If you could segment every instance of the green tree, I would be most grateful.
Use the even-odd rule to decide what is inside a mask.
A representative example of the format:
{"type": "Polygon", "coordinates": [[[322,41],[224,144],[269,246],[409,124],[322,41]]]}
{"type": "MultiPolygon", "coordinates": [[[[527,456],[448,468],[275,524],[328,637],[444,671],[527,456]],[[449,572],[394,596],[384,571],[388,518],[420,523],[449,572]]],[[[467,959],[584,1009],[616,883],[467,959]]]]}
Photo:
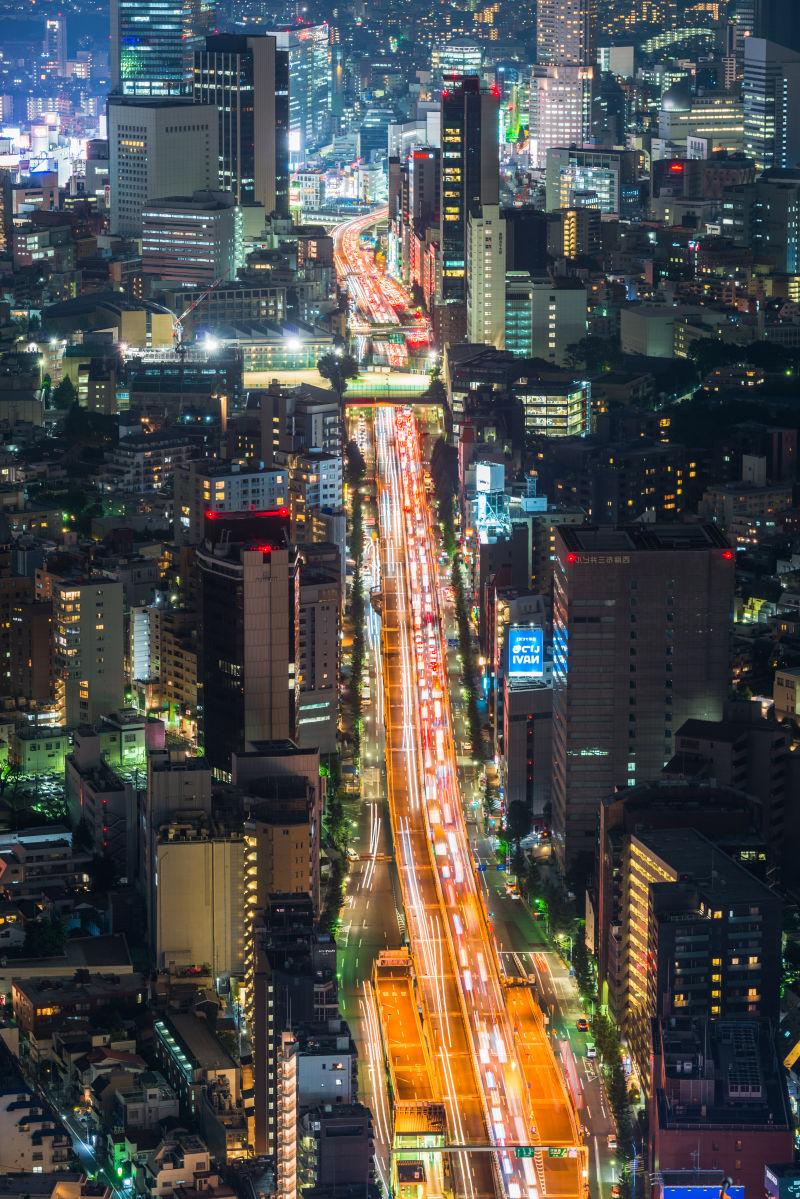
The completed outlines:
{"type": "Polygon", "coordinates": [[[506,814],[506,834],[509,840],[519,849],[521,840],[530,832],[531,820],[530,812],[526,804],[519,800],[513,800],[508,806],[506,814]]]}
{"type": "Polygon", "coordinates": [[[607,339],[594,336],[588,336],[567,347],[567,364],[572,369],[583,369],[592,374],[619,368],[623,363],[623,355],[620,346],[614,342],[607,339]]]}
{"type": "Polygon", "coordinates": [[[358,375],[358,364],[355,358],[349,354],[326,353],[319,358],[317,366],[320,375],[330,383],[332,388],[341,402],[346,391],[350,380],[355,379],[358,375]]]}
{"type": "Polygon", "coordinates": [[[66,930],[62,920],[43,918],[27,922],[25,929],[24,953],[31,957],[49,957],[63,955],[66,942],[66,930]]]}
{"type": "Polygon", "coordinates": [[[51,394],[52,405],[57,409],[65,411],[69,410],[73,404],[77,402],[77,396],[75,388],[71,380],[68,376],[64,376],[58,384],[51,394]]]}

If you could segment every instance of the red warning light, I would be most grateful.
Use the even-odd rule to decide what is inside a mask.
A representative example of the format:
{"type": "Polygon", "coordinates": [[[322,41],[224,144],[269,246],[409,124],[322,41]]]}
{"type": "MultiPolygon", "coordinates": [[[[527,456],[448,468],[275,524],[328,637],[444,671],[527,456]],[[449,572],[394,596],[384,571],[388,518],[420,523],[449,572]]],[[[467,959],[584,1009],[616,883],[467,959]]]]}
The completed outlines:
{"type": "Polygon", "coordinates": [[[734,559],[734,552],[729,549],[722,551],[722,556],[724,560],[730,561],[734,559]]]}

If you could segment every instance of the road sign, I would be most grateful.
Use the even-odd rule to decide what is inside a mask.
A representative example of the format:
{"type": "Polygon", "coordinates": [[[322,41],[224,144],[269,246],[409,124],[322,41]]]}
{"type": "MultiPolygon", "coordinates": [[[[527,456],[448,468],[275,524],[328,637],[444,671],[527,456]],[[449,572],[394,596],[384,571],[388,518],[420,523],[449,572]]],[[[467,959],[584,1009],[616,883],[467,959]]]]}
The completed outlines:
{"type": "Polygon", "coordinates": [[[535,1154],[536,1150],[534,1146],[528,1146],[520,1145],[515,1148],[515,1156],[517,1159],[524,1158],[533,1158],[535,1154]]]}
{"type": "Polygon", "coordinates": [[[551,1147],[547,1149],[549,1158],[562,1158],[568,1155],[568,1147],[551,1147]]]}

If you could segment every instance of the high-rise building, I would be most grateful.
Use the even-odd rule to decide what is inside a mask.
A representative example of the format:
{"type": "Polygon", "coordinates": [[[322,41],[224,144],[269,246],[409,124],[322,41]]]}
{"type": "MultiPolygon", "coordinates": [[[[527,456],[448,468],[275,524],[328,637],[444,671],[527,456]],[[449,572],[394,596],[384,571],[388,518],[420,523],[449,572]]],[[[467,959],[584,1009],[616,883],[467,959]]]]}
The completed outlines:
{"type": "Polygon", "coordinates": [[[201,7],[201,0],[111,0],[110,16],[111,30],[111,78],[113,94],[147,97],[156,96],[179,96],[191,94],[191,68],[196,39],[201,31],[205,14],[201,7]]]}
{"type": "Polygon", "coordinates": [[[339,642],[341,598],[340,562],[338,548],[330,544],[315,546],[309,544],[302,547],[300,575],[297,666],[298,686],[297,740],[300,746],[316,746],[322,755],[335,752],[337,744],[339,642]]]}
{"type": "Polygon", "coordinates": [[[219,112],[220,187],[233,193],[240,205],[262,204],[267,214],[275,211],[288,216],[289,126],[289,50],[276,50],[276,36],[270,35],[254,36],[218,34],[206,38],[205,48],[195,53],[193,89],[195,102],[216,105],[219,112]]]}
{"type": "Polygon", "coordinates": [[[651,1090],[652,1019],[677,1015],[709,1017],[712,1021],[764,1017],[778,1020],[781,967],[781,900],[774,892],[695,829],[645,829],[627,836],[620,881],[623,899],[622,944],[624,991],[621,1026],[646,1092],[651,1090]]]}
{"type": "Polygon", "coordinates": [[[288,546],[289,508],[267,513],[206,514],[206,539],[197,552],[201,591],[202,721],[204,752],[214,771],[229,774],[232,754],[243,751],[249,743],[293,737],[295,729],[295,656],[297,640],[298,601],[296,552],[288,546]]]}
{"type": "Polygon", "coordinates": [[[541,65],[559,65],[570,64],[592,66],[595,59],[597,20],[597,0],[539,0],[537,7],[537,27],[536,31],[537,63],[541,65]]]}
{"type": "Polygon", "coordinates": [[[744,72],[742,85],[745,151],[755,162],[757,169],[794,168],[800,160],[800,52],[757,37],[748,37],[745,42],[744,72]]]}
{"type": "Polygon", "coordinates": [[[123,588],[120,582],[102,575],[71,580],[57,580],[53,586],[54,670],[57,702],[62,723],[68,726],[98,722],[101,717],[119,708],[123,698],[124,627],[123,622],[123,588]]]}
{"type": "Polygon", "coordinates": [[[480,80],[475,75],[448,79],[441,98],[440,268],[434,320],[448,335],[441,340],[461,340],[466,328],[467,228],[470,214],[479,215],[483,206],[498,206],[499,196],[498,100],[492,93],[481,91],[480,80]],[[456,311],[448,314],[448,306],[456,311]]]}
{"type": "Polygon", "coordinates": [[[754,0],[754,12],[753,31],[755,36],[777,44],[800,53],[800,24],[796,7],[790,0],[754,0]]]}
{"type": "Polygon", "coordinates": [[[67,53],[66,19],[61,12],[56,15],[45,19],[45,28],[43,44],[43,55],[47,72],[54,75],[63,77],[66,73],[67,53]]]}
{"type": "Polygon", "coordinates": [[[713,525],[630,525],[613,527],[563,527],[557,530],[553,609],[553,830],[555,850],[562,863],[574,864],[583,855],[593,853],[600,799],[621,787],[656,778],[672,754],[674,732],[687,718],[719,719],[729,686],[729,647],[735,557],[722,533],[713,525]]]}
{"type": "Polygon", "coordinates": [[[583,145],[588,139],[591,127],[592,88],[594,71],[597,13],[596,0],[541,0],[537,14],[537,63],[532,72],[530,95],[530,151],[532,164],[542,170],[546,165],[548,148],[558,146],[583,145]]]}
{"type": "Polygon", "coordinates": [[[476,344],[491,344],[498,348],[503,347],[506,260],[505,223],[498,205],[484,205],[477,211],[468,215],[466,249],[467,275],[466,299],[467,313],[467,341],[476,344]]]}
{"type": "Polygon", "coordinates": [[[218,281],[234,280],[244,261],[242,213],[232,192],[202,190],[191,196],[173,196],[150,200],[142,213],[142,273],[166,281],[193,285],[203,289],[218,281]]]}
{"type": "Polygon", "coordinates": [[[160,197],[180,195],[218,187],[218,114],[214,105],[193,105],[190,100],[143,99],[111,97],[108,108],[109,142],[109,169],[111,192],[111,232],[125,236],[138,237],[142,232],[142,213],[149,201],[160,197]]]}
{"type": "Polygon", "coordinates": [[[281,30],[274,33],[278,50],[288,53],[289,104],[288,133],[288,147],[291,164],[295,165],[301,162],[326,141],[330,133],[331,125],[332,79],[330,45],[330,29],[327,23],[281,30]]]}

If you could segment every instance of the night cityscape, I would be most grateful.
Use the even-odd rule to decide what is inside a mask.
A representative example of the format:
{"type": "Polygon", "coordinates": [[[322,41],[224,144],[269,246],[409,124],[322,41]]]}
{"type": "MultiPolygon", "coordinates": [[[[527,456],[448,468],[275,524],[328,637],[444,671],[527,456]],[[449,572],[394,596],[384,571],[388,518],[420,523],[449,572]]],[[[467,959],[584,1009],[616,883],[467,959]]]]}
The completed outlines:
{"type": "Polygon", "coordinates": [[[800,0],[260,0],[0,0],[0,1199],[800,1199],[800,0]]]}

